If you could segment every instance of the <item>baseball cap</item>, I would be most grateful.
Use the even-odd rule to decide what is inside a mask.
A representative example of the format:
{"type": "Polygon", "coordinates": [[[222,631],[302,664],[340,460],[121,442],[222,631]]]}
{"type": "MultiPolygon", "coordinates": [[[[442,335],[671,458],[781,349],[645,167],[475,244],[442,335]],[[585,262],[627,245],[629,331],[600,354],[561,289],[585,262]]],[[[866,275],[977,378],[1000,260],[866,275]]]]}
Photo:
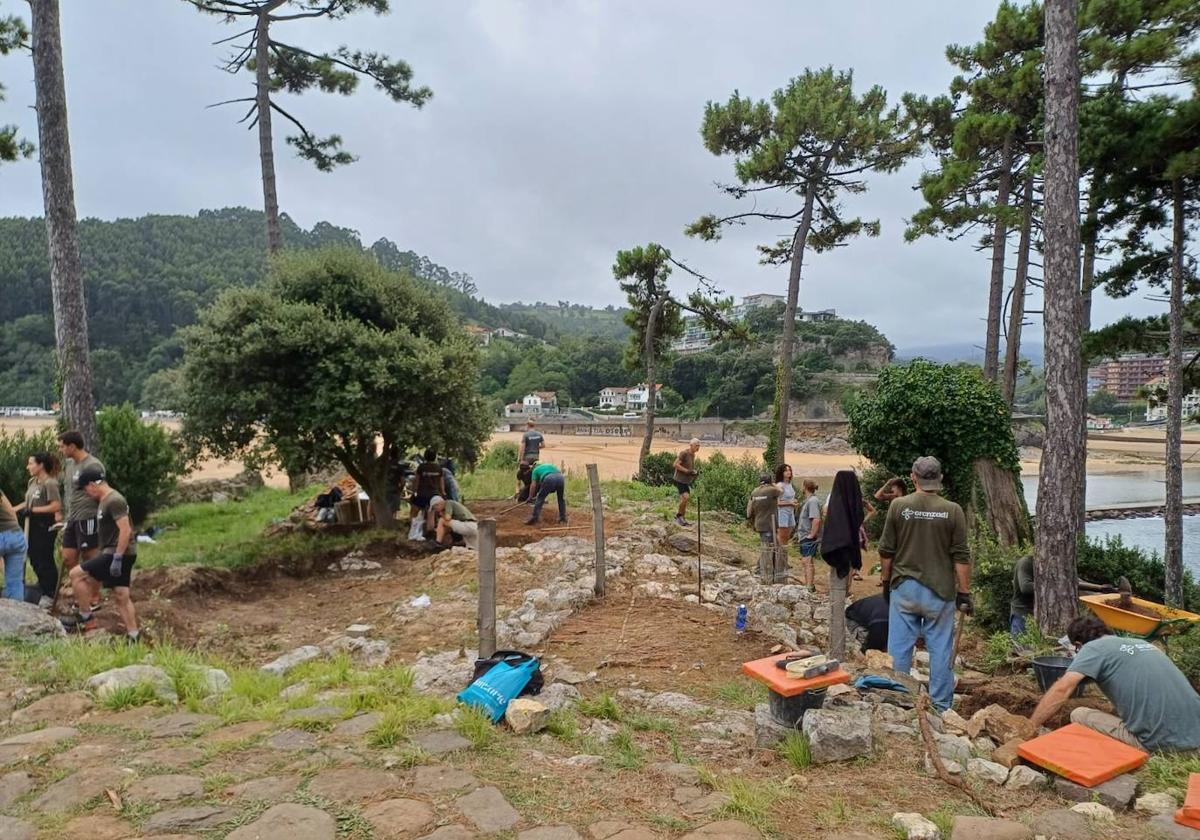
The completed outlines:
{"type": "Polygon", "coordinates": [[[942,468],[938,459],[932,456],[923,456],[918,458],[913,462],[912,471],[916,483],[920,489],[927,491],[936,491],[942,489],[942,468]]]}
{"type": "Polygon", "coordinates": [[[75,475],[74,482],[75,488],[82,488],[87,485],[103,481],[105,480],[105,474],[103,470],[95,467],[87,467],[75,475]]]}
{"type": "Polygon", "coordinates": [[[771,474],[767,473],[761,473],[759,479],[759,484],[769,484],[773,482],[773,478],[771,474]]]}

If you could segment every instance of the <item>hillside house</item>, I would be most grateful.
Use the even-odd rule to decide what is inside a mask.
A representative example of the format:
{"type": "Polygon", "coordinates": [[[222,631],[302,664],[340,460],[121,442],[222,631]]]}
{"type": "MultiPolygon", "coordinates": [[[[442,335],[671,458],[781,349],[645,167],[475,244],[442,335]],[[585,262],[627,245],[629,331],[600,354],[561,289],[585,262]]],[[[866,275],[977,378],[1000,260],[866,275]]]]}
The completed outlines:
{"type": "Polygon", "coordinates": [[[1097,416],[1089,414],[1086,419],[1086,427],[1088,431],[1108,431],[1116,428],[1114,423],[1110,418],[1097,416]]]}
{"type": "Polygon", "coordinates": [[[533,392],[525,396],[522,401],[524,413],[528,415],[534,415],[550,413],[557,413],[558,408],[556,392],[548,391],[546,392],[533,392]]]}
{"type": "MultiPolygon", "coordinates": [[[[626,391],[626,407],[632,411],[644,411],[648,403],[650,389],[644,382],[626,391]]],[[[661,390],[663,386],[662,383],[655,385],[656,407],[661,407],[662,403],[662,399],[661,390]]]]}
{"type": "Polygon", "coordinates": [[[489,346],[492,338],[492,331],[485,327],[469,324],[464,326],[464,331],[479,345],[485,347],[489,346]]]}
{"type": "Polygon", "coordinates": [[[514,402],[505,406],[504,415],[506,418],[523,417],[525,413],[525,408],[523,402],[514,402]]]}
{"type": "Polygon", "coordinates": [[[502,327],[491,330],[491,336],[494,338],[519,339],[529,338],[529,336],[523,333],[502,327]]]}
{"type": "Polygon", "coordinates": [[[606,387],[599,392],[599,400],[598,407],[602,409],[609,409],[622,408],[626,406],[627,399],[627,395],[630,389],[625,387],[606,387]]]}

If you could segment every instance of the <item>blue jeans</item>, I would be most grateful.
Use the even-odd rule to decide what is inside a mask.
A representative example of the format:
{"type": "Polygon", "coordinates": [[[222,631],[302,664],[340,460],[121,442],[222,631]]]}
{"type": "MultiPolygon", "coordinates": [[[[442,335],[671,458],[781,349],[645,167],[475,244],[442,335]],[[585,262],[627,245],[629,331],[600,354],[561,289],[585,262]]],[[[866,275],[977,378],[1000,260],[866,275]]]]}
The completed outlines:
{"type": "Polygon", "coordinates": [[[532,520],[536,521],[540,519],[542,508],[548,496],[552,493],[556,493],[560,521],[566,521],[566,509],[564,493],[565,485],[564,476],[560,473],[551,473],[541,480],[531,516],[532,520]]]}
{"type": "Polygon", "coordinates": [[[929,692],[934,707],[939,711],[945,711],[952,706],[955,681],[953,667],[953,645],[955,614],[954,601],[945,601],[924,585],[910,578],[904,580],[892,590],[890,598],[888,652],[892,657],[895,671],[905,674],[910,672],[916,640],[923,637],[930,656],[930,673],[929,692]]]}
{"type": "Polygon", "coordinates": [[[0,533],[0,554],[3,558],[4,566],[4,598],[24,601],[24,584],[25,562],[27,546],[24,534],[19,531],[5,531],[0,533]]]}
{"type": "Polygon", "coordinates": [[[1016,638],[1025,632],[1027,625],[1027,616],[1023,614],[1010,613],[1010,635],[1014,638],[1016,638]]]}

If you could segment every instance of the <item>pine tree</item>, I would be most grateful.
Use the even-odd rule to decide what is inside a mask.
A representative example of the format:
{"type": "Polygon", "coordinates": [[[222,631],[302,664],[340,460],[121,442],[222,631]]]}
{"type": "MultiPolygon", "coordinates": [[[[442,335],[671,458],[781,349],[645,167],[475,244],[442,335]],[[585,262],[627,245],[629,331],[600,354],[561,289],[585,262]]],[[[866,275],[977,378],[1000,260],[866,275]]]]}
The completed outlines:
{"type": "MultiPolygon", "coordinates": [[[[19,159],[31,157],[34,151],[33,144],[19,137],[17,127],[13,125],[0,125],[0,162],[11,162],[19,159]]],[[[15,16],[0,17],[0,56],[4,56],[16,49],[27,46],[29,34],[23,20],[15,16]]],[[[0,102],[5,101],[4,86],[0,83],[0,102]]]]}
{"type": "Polygon", "coordinates": [[[858,235],[878,236],[879,221],[846,216],[840,200],[845,196],[866,192],[865,173],[895,171],[916,151],[918,138],[899,107],[888,107],[886,92],[877,85],[861,95],[854,94],[852,73],[828,69],[807,70],[774,93],[770,102],[742,97],[736,90],[725,104],[708,102],[701,130],[705,146],[714,155],[733,155],[736,183],[721,187],[729,197],[757,201],[763,196],[795,196],[801,203],[793,210],[764,211],[755,209],[723,216],[705,215],[687,228],[687,234],[715,241],[724,227],[753,219],[793,225],[788,237],[759,247],[762,263],[789,266],[786,307],[778,363],[773,432],[766,458],[775,464],[782,463],[787,435],[797,306],[804,257],[807,249],[820,253],[842,245],[858,235]]]}
{"type": "Polygon", "coordinates": [[[255,95],[217,104],[251,103],[242,121],[257,127],[269,253],[277,253],[282,247],[274,158],[273,114],[277,113],[297,127],[299,134],[287,137],[285,141],[322,173],[353,162],[356,158],[342,148],[342,138],[335,133],[322,138],[311,133],[301,121],[279,105],[275,93],[301,94],[314,88],[348,96],[356,91],[362,78],[368,79],[395,102],[406,102],[419,109],[432,95],[430,88],[412,86],[412,70],[407,63],[376,52],[353,50],[345,46],[326,52],[315,52],[275,39],[272,26],[282,23],[310,20],[336,21],[358,11],[389,12],[389,0],[184,0],[203,12],[223,17],[226,22],[252,25],[224,41],[242,40],[222,69],[235,74],[247,69],[255,74],[255,95]]]}

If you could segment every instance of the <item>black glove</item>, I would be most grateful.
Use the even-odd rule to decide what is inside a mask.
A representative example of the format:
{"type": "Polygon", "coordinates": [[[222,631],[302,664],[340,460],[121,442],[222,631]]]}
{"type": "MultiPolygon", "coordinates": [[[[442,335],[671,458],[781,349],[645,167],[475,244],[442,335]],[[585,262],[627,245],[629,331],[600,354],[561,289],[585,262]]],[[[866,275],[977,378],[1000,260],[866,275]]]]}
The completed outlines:
{"type": "Polygon", "coordinates": [[[956,595],[955,603],[956,609],[968,616],[973,615],[973,605],[970,593],[963,593],[961,592],[956,595]]]}
{"type": "Polygon", "coordinates": [[[882,579],[881,584],[882,590],[881,594],[885,602],[890,605],[891,590],[890,579],[882,579]]]}
{"type": "Polygon", "coordinates": [[[109,570],[111,577],[121,577],[123,570],[123,555],[119,555],[113,554],[109,570]]]}

